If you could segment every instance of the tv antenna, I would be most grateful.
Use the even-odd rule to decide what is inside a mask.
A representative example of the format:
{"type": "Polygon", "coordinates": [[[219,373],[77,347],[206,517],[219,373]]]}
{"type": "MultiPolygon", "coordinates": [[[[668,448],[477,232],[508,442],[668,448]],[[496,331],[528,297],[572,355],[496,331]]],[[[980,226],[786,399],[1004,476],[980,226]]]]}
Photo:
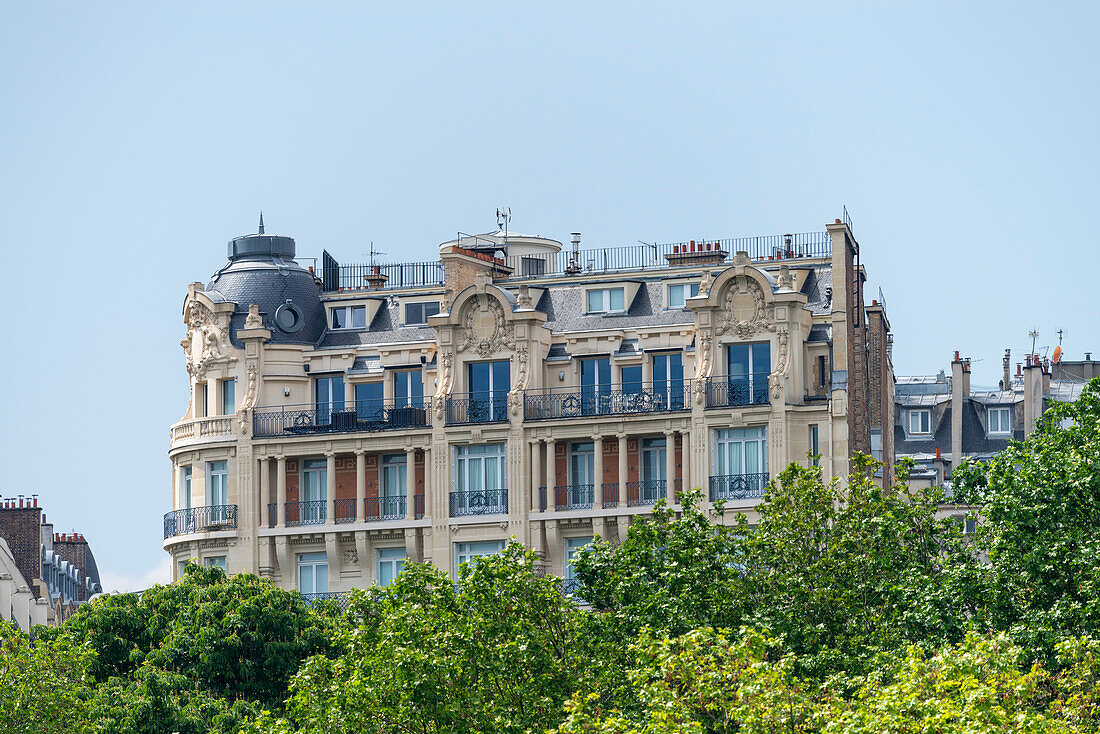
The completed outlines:
{"type": "Polygon", "coordinates": [[[382,251],[378,251],[374,248],[373,241],[370,242],[369,259],[369,263],[372,268],[375,264],[375,256],[387,254],[387,253],[382,251]]]}
{"type": "Polygon", "coordinates": [[[498,229],[503,230],[505,234],[505,241],[507,238],[508,230],[511,218],[511,212],[510,207],[501,207],[496,209],[496,214],[498,229]]]}
{"type": "Polygon", "coordinates": [[[1039,333],[1037,330],[1030,330],[1029,335],[1032,339],[1032,347],[1031,354],[1035,354],[1036,343],[1039,333]]]}
{"type": "Polygon", "coordinates": [[[1057,333],[1059,337],[1059,346],[1062,346],[1063,330],[1062,329],[1058,329],[1057,333]]]}

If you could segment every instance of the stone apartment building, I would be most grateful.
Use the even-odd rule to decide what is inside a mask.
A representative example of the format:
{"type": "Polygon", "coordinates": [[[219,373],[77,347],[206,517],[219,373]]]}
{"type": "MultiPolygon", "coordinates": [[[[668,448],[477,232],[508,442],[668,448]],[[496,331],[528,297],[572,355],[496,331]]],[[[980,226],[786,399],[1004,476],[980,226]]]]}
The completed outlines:
{"type": "Polygon", "coordinates": [[[715,501],[752,517],[766,481],[790,463],[818,454],[825,477],[846,477],[852,452],[878,453],[891,465],[895,438],[890,326],[881,304],[864,301],[865,270],[849,223],[838,220],[818,233],[605,249],[582,249],[575,233],[568,248],[550,238],[497,231],[443,242],[435,262],[343,266],[325,251],[318,268],[298,264],[294,239],[266,234],[261,230],[229,242],[228,261],[208,281],[189,285],[182,310],[192,403],[171,430],[171,511],[164,516],[164,546],[178,575],[187,561],[258,574],[310,596],[389,582],[407,559],[429,561],[453,574],[464,560],[498,552],[511,537],[537,551],[547,572],[571,580],[570,554],[597,535],[614,540],[663,498],[675,505],[683,489],[698,488],[715,523],[732,520],[715,512],[715,501]]]}
{"type": "Polygon", "coordinates": [[[53,525],[48,523],[35,495],[27,497],[0,499],[0,619],[11,620],[26,632],[34,625],[54,625],[66,619],[77,606],[101,591],[99,575],[94,556],[84,536],[77,533],[55,533],[53,525]]]}

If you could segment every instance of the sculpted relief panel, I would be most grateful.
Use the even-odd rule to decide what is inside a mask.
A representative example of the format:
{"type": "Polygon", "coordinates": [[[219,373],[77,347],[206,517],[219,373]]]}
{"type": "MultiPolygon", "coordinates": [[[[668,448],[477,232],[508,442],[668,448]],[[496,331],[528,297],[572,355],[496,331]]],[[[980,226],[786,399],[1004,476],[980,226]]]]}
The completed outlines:
{"type": "Polygon", "coordinates": [[[188,373],[200,378],[212,364],[229,361],[229,346],[228,331],[218,323],[218,317],[203,304],[193,300],[189,305],[187,314],[188,334],[180,343],[186,353],[188,373]]]}
{"type": "Polygon", "coordinates": [[[503,308],[495,298],[483,293],[475,296],[468,301],[463,308],[461,324],[456,331],[457,349],[460,353],[469,350],[476,351],[480,357],[485,358],[514,347],[513,329],[507,322],[503,308]]]}
{"type": "Polygon", "coordinates": [[[747,339],[766,331],[775,331],[774,305],[767,303],[762,289],[756,280],[744,275],[739,275],[730,279],[725,288],[720,303],[721,307],[717,315],[717,334],[731,333],[742,339],[747,339]]]}

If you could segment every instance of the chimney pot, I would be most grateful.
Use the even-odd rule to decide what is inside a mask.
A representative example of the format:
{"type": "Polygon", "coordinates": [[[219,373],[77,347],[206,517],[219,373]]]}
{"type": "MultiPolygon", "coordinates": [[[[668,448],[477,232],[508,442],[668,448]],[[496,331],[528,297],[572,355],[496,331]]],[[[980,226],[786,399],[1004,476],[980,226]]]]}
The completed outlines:
{"type": "Polygon", "coordinates": [[[954,353],[954,361],[960,361],[960,354],[959,350],[955,350],[954,353]]]}
{"type": "Polygon", "coordinates": [[[836,220],[835,218],[835,224],[839,225],[840,223],[841,225],[841,221],[838,217],[836,220]]]}
{"type": "Polygon", "coordinates": [[[1085,360],[1087,361],[1091,361],[1092,359],[1091,352],[1086,352],[1085,355],[1085,360]]]}
{"type": "Polygon", "coordinates": [[[1022,375],[1022,365],[1021,363],[1017,363],[1017,369],[1016,374],[1018,377],[1022,375]]]}
{"type": "Polygon", "coordinates": [[[936,457],[937,459],[941,459],[941,450],[938,446],[936,449],[936,457]]]}

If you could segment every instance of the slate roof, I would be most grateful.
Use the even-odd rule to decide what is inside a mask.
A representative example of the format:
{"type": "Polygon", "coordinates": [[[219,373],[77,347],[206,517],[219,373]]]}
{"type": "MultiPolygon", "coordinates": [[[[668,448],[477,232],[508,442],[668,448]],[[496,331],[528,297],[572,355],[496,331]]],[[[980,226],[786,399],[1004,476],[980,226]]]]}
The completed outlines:
{"type": "Polygon", "coordinates": [[[831,266],[813,266],[799,291],[807,297],[806,307],[815,316],[830,315],[832,308],[832,299],[826,295],[827,288],[831,287],[831,266]]]}
{"type": "Polygon", "coordinates": [[[695,323],[693,313],[685,309],[664,309],[664,282],[643,282],[626,313],[585,315],[584,284],[555,285],[546,289],[535,308],[547,314],[546,327],[556,333],[563,333],[607,329],[628,329],[641,327],[695,323]]]}
{"type": "Polygon", "coordinates": [[[205,293],[215,301],[236,303],[236,307],[230,319],[230,337],[234,347],[243,348],[243,344],[236,336],[238,330],[243,328],[250,303],[258,304],[264,327],[272,331],[271,343],[280,344],[314,344],[326,328],[325,310],[321,302],[320,288],[312,274],[292,262],[270,263],[243,260],[232,263],[215,274],[205,288],[205,293]],[[277,328],[274,321],[275,310],[288,299],[302,311],[303,325],[299,331],[289,334],[277,328]]]}
{"type": "Polygon", "coordinates": [[[429,326],[401,326],[400,302],[394,303],[393,299],[387,299],[384,305],[380,307],[368,329],[327,330],[315,345],[317,349],[426,341],[435,342],[436,330],[429,326]]]}

